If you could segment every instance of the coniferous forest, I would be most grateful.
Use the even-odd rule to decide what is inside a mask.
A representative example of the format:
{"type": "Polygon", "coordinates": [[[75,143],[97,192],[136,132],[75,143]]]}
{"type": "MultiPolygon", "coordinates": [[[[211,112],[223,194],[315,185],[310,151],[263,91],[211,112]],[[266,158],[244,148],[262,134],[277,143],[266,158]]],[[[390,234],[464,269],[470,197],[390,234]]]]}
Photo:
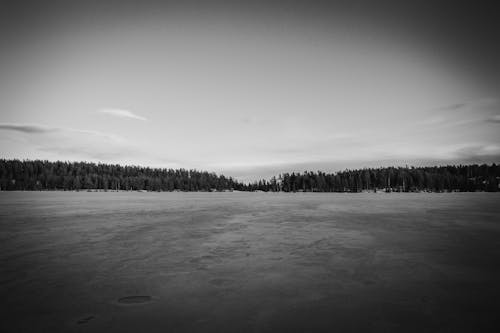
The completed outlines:
{"type": "Polygon", "coordinates": [[[0,164],[0,190],[126,190],[165,191],[226,191],[236,190],[240,191],[307,192],[357,192],[370,191],[409,192],[428,191],[437,192],[460,191],[486,191],[495,192],[499,191],[500,167],[495,164],[422,167],[394,167],[372,168],[339,171],[335,173],[316,172],[290,173],[281,174],[268,180],[261,180],[251,183],[242,183],[232,178],[204,171],[180,169],[165,169],[82,162],[54,162],[38,160],[9,160],[1,159],[0,164]]]}

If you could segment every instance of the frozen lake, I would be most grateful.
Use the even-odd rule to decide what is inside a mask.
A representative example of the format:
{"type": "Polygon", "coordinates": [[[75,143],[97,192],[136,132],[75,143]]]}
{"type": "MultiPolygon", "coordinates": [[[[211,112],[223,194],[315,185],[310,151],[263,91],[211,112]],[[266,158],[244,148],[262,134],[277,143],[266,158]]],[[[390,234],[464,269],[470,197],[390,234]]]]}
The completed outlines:
{"type": "Polygon", "coordinates": [[[1,332],[363,332],[463,332],[484,331],[493,325],[499,327],[500,291],[500,193],[415,193],[393,194],[175,193],[0,192],[0,291],[2,299],[1,332]]]}

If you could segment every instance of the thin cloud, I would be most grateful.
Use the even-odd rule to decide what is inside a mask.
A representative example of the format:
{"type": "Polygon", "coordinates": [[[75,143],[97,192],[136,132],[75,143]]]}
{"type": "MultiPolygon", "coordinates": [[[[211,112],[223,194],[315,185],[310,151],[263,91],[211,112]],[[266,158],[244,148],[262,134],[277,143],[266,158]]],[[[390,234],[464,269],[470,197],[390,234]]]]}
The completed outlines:
{"type": "Polygon", "coordinates": [[[464,145],[453,150],[451,150],[452,155],[458,159],[466,161],[494,161],[498,162],[500,159],[500,146],[495,143],[482,143],[480,144],[472,144],[464,145]]]}
{"type": "Polygon", "coordinates": [[[134,164],[140,164],[149,161],[162,167],[180,167],[186,165],[184,164],[144,150],[140,145],[116,134],[91,130],[59,127],[54,127],[38,124],[10,123],[0,123],[0,147],[3,157],[10,156],[17,158],[21,157],[54,160],[80,160],[111,163],[134,164]],[[15,147],[22,142],[22,150],[15,147]]]}
{"type": "Polygon", "coordinates": [[[37,134],[50,133],[55,132],[60,130],[61,129],[49,127],[43,125],[27,124],[18,124],[4,123],[0,123],[0,130],[7,130],[20,132],[30,134],[37,134]]]}
{"type": "Polygon", "coordinates": [[[455,110],[463,108],[467,106],[469,104],[465,103],[455,103],[457,104],[453,104],[437,108],[436,110],[455,110]]]}
{"type": "Polygon", "coordinates": [[[131,144],[124,138],[114,134],[82,129],[54,127],[38,124],[8,123],[0,123],[0,131],[9,132],[6,137],[15,140],[22,140],[33,149],[40,151],[53,152],[63,156],[67,154],[80,154],[81,156],[94,158],[98,156],[103,158],[107,154],[112,157],[116,152],[127,151],[131,144]]]}
{"type": "Polygon", "coordinates": [[[473,124],[480,124],[485,122],[492,123],[496,123],[500,122],[500,115],[497,114],[500,109],[500,101],[493,98],[481,98],[448,105],[429,110],[427,118],[421,121],[421,124],[427,126],[436,126],[449,128],[453,127],[466,126],[473,124]]]}
{"type": "Polygon", "coordinates": [[[104,108],[99,110],[100,113],[108,114],[114,116],[121,118],[135,119],[137,120],[146,121],[148,120],[144,117],[140,116],[128,110],[112,108],[104,108]]]}
{"type": "Polygon", "coordinates": [[[474,111],[481,110],[490,109],[498,106],[499,101],[494,98],[481,98],[479,99],[475,99],[457,103],[447,105],[436,108],[434,111],[450,111],[462,109],[469,109],[474,111]]]}
{"type": "Polygon", "coordinates": [[[495,123],[500,124],[500,114],[496,114],[498,115],[494,115],[486,119],[487,122],[491,123],[495,123]]]}
{"type": "Polygon", "coordinates": [[[84,135],[97,137],[106,139],[107,140],[118,143],[125,143],[126,139],[120,136],[113,134],[89,130],[83,130],[77,129],[68,128],[64,129],[58,129],[70,133],[80,134],[84,135]]]}
{"type": "Polygon", "coordinates": [[[112,134],[95,131],[70,128],[51,127],[49,126],[38,124],[26,124],[0,123],[0,131],[4,130],[9,131],[13,131],[22,133],[27,134],[32,134],[36,135],[41,134],[49,134],[58,133],[69,136],[82,135],[104,138],[110,141],[119,142],[123,142],[126,140],[119,136],[112,134]]]}

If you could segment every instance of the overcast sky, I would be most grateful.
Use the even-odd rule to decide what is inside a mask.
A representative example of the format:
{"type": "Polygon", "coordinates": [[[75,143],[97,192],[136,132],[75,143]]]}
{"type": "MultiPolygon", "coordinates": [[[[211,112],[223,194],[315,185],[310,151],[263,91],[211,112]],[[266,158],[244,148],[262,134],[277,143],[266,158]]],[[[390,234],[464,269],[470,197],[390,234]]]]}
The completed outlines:
{"type": "Polygon", "coordinates": [[[174,2],[74,1],[3,6],[0,12],[0,157],[118,163],[158,167],[193,168],[225,173],[246,180],[287,171],[321,170],[334,171],[348,167],[500,162],[500,26],[493,7],[472,2],[466,6],[417,1],[415,5],[371,1],[317,2],[227,1],[174,2]]]}

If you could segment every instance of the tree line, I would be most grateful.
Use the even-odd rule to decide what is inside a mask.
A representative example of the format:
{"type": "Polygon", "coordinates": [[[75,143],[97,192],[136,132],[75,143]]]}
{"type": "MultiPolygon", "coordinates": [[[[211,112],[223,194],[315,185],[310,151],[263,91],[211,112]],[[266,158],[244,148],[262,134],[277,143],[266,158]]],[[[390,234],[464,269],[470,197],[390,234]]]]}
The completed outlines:
{"type": "Polygon", "coordinates": [[[233,189],[241,189],[242,184],[230,178],[212,173],[194,170],[176,169],[163,169],[134,166],[125,166],[108,164],[81,162],[54,162],[38,160],[5,160],[0,160],[0,185],[2,190],[91,190],[95,189],[106,190],[135,190],[158,191],[219,191],[233,189]]]}
{"type": "Polygon", "coordinates": [[[248,185],[250,190],[294,192],[361,192],[365,191],[406,192],[418,192],[422,191],[439,192],[450,192],[454,191],[463,192],[482,191],[495,192],[499,191],[500,173],[500,167],[495,164],[489,165],[480,165],[475,164],[471,165],[421,167],[392,167],[370,168],[351,170],[346,170],[334,173],[317,172],[285,173],[273,178],[269,181],[261,180],[248,185]]]}
{"type": "Polygon", "coordinates": [[[357,192],[370,191],[405,192],[428,191],[436,192],[455,191],[499,191],[500,167],[495,164],[422,167],[390,167],[347,170],[331,173],[306,171],[302,173],[284,173],[267,180],[263,179],[252,183],[243,183],[232,178],[204,171],[180,169],[167,169],[82,162],[54,162],[38,160],[11,160],[1,159],[0,164],[0,190],[135,190],[158,191],[223,191],[228,190],[278,192],[357,192]]]}

